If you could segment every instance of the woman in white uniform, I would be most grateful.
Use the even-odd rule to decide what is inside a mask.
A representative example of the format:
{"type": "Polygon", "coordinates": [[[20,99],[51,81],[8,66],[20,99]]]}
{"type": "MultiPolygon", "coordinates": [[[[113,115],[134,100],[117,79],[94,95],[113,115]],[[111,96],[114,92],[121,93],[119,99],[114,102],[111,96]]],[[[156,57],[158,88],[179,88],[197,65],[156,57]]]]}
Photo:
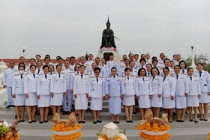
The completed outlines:
{"type": "Polygon", "coordinates": [[[78,123],[85,123],[85,117],[86,111],[88,107],[88,103],[89,89],[89,76],[83,72],[85,72],[85,67],[86,66],[82,65],[80,67],[80,73],[74,76],[73,92],[75,99],[75,108],[77,111],[79,119],[78,123]]]}
{"type": "Polygon", "coordinates": [[[210,77],[208,72],[203,70],[203,65],[202,63],[198,63],[197,66],[197,75],[199,79],[201,91],[201,97],[199,103],[201,104],[199,104],[200,120],[208,121],[208,103],[210,103],[210,77]],[[203,111],[204,109],[204,113],[203,115],[203,111]]]}
{"type": "Polygon", "coordinates": [[[152,92],[152,96],[153,94],[151,101],[151,106],[155,117],[159,117],[160,108],[162,107],[162,89],[163,79],[161,75],[160,77],[160,73],[158,68],[154,67],[153,67],[151,71],[152,76],[151,80],[152,92]]]}
{"type": "Polygon", "coordinates": [[[187,100],[186,102],[186,96],[188,95],[189,91],[189,83],[187,79],[187,78],[188,77],[180,72],[180,68],[177,64],[175,67],[174,65],[175,77],[174,77],[176,81],[175,100],[175,104],[176,108],[177,120],[175,121],[180,122],[184,122],[186,109],[187,103],[186,105],[187,100]]]}
{"type": "Polygon", "coordinates": [[[180,69],[180,73],[187,76],[187,66],[185,61],[181,60],[179,63],[179,66],[181,70],[180,69]]]}
{"type": "Polygon", "coordinates": [[[111,119],[113,123],[119,124],[119,115],[121,112],[121,99],[123,99],[125,92],[124,87],[124,83],[122,78],[117,76],[117,68],[112,66],[111,71],[112,76],[107,79],[106,94],[109,100],[109,111],[111,115],[111,119]]]}
{"type": "MultiPolygon", "coordinates": [[[[69,88],[73,89],[74,79],[74,78],[77,74],[78,76],[80,72],[80,64],[78,63],[76,63],[74,69],[74,71],[72,75],[71,81],[70,84],[71,82],[71,87],[69,88]]],[[[73,102],[76,116],[77,115],[78,115],[77,111],[75,107],[75,96],[73,96],[73,102]]],[[[74,91],[73,92],[74,94],[74,91]]]]}
{"type": "Polygon", "coordinates": [[[172,123],[173,119],[173,111],[175,107],[175,94],[176,82],[173,75],[169,75],[170,73],[170,71],[168,67],[164,67],[166,68],[163,68],[163,72],[164,76],[163,81],[163,94],[162,92],[163,107],[165,111],[168,115],[169,121],[169,123],[172,123]]]}
{"type": "Polygon", "coordinates": [[[52,75],[51,80],[50,86],[51,98],[51,103],[50,103],[52,107],[53,111],[53,116],[56,112],[60,114],[61,107],[63,103],[63,97],[66,93],[66,79],[64,74],[62,72],[61,74],[62,66],[60,65],[56,65],[56,71],[57,71],[56,73],[52,75]]]}
{"type": "Polygon", "coordinates": [[[100,75],[101,69],[97,67],[94,69],[95,77],[90,78],[89,97],[90,101],[91,99],[91,103],[90,108],[93,112],[94,119],[93,124],[100,123],[102,122],[100,118],[100,113],[102,109],[103,101],[104,99],[105,101],[105,80],[102,76],[101,78],[100,75]]]}
{"type": "Polygon", "coordinates": [[[50,104],[50,88],[51,76],[52,75],[48,74],[49,67],[46,65],[45,64],[42,68],[43,72],[43,74],[38,77],[37,87],[37,91],[38,105],[40,112],[40,124],[44,123],[43,122],[47,123],[48,121],[48,116],[50,104]]]}
{"type": "Polygon", "coordinates": [[[139,108],[140,108],[141,120],[144,120],[144,114],[147,110],[147,109],[151,108],[151,101],[150,101],[152,98],[152,90],[151,81],[149,77],[146,77],[146,69],[142,68],[140,68],[138,72],[139,77],[138,77],[136,81],[137,81],[136,88],[138,97],[136,98],[138,98],[139,108]]]}
{"type": "Polygon", "coordinates": [[[125,76],[123,78],[125,89],[125,95],[123,99],[123,104],[125,109],[126,117],[126,122],[128,123],[132,123],[133,121],[132,117],[133,113],[133,108],[135,104],[135,96],[137,92],[136,89],[136,79],[135,77],[130,75],[131,73],[131,69],[129,68],[125,68],[124,73],[125,71],[125,76]]]}
{"type": "Polygon", "coordinates": [[[24,91],[26,99],[26,103],[28,116],[28,121],[29,123],[36,122],[35,118],[33,117],[35,117],[37,102],[37,80],[38,76],[35,73],[36,67],[35,65],[31,65],[30,68],[30,72],[27,73],[24,78],[24,91]]]}
{"type": "Polygon", "coordinates": [[[198,123],[197,115],[199,104],[199,98],[201,97],[201,93],[199,79],[196,75],[193,75],[194,71],[193,68],[188,68],[188,73],[189,89],[189,93],[187,97],[187,104],[189,112],[189,121],[192,122],[193,122],[192,110],[194,110],[194,122],[197,123],[198,123]]]}
{"type": "Polygon", "coordinates": [[[14,99],[14,105],[16,106],[17,122],[24,122],[24,110],[25,102],[24,85],[24,74],[25,64],[24,67],[19,65],[18,68],[19,71],[13,76],[13,81],[12,92],[12,96],[14,99]],[[21,114],[21,118],[20,116],[21,114]]]}

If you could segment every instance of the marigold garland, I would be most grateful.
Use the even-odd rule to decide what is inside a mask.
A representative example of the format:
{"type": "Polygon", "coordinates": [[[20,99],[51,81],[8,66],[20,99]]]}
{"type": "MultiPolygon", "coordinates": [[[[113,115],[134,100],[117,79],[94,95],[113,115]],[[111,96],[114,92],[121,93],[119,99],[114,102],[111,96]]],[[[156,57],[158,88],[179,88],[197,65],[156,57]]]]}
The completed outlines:
{"type": "Polygon", "coordinates": [[[52,138],[54,140],[74,140],[78,139],[82,137],[82,133],[80,132],[75,133],[70,135],[65,136],[53,135],[52,138]]]}
{"type": "Polygon", "coordinates": [[[108,139],[104,134],[101,134],[100,137],[101,139],[106,140],[124,140],[122,137],[118,136],[112,139],[108,139]]]}
{"type": "Polygon", "coordinates": [[[151,131],[155,132],[164,131],[170,130],[170,126],[168,125],[162,125],[159,127],[157,123],[154,123],[153,127],[152,125],[151,127],[150,123],[147,123],[143,125],[138,125],[136,126],[138,130],[144,130],[151,131]]]}
{"type": "Polygon", "coordinates": [[[210,140],[210,133],[208,133],[208,140],[210,140]]]}
{"type": "Polygon", "coordinates": [[[80,124],[75,125],[74,127],[68,126],[66,127],[64,123],[59,123],[61,124],[57,124],[50,129],[53,131],[60,132],[71,131],[76,130],[82,128],[82,125],[80,124]]]}
{"type": "MultiPolygon", "coordinates": [[[[12,137],[9,139],[8,140],[18,140],[20,139],[20,137],[19,133],[17,133],[17,137],[16,138],[12,137]]],[[[7,140],[6,138],[2,137],[1,139],[0,137],[0,140],[7,140]]]]}
{"type": "Polygon", "coordinates": [[[142,132],[141,133],[140,131],[139,136],[145,139],[152,140],[166,140],[171,138],[171,136],[167,133],[163,135],[158,135],[154,136],[148,135],[142,132]]]}

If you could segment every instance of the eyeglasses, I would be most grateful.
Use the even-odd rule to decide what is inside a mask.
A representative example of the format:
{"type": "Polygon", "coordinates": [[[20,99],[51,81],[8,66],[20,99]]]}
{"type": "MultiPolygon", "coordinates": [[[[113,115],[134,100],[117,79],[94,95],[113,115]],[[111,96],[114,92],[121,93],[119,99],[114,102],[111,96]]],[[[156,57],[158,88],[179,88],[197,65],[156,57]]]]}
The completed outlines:
{"type": "Polygon", "coordinates": [[[99,72],[94,72],[97,73],[101,73],[99,72]]]}

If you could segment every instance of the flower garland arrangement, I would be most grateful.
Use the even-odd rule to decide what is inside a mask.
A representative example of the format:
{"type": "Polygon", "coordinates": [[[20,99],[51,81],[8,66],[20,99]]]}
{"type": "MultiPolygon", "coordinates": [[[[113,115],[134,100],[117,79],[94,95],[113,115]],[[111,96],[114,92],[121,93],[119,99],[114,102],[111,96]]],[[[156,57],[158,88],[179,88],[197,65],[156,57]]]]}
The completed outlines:
{"type": "Polygon", "coordinates": [[[54,134],[51,138],[53,140],[76,140],[82,137],[82,133],[78,131],[82,128],[82,125],[77,123],[77,120],[74,112],[72,113],[68,116],[68,119],[62,119],[60,118],[60,114],[57,113],[54,115],[52,120],[55,124],[51,129],[54,134]]]}
{"type": "Polygon", "coordinates": [[[153,117],[153,114],[151,110],[150,109],[146,111],[145,116],[145,120],[143,120],[139,121],[136,127],[138,130],[142,130],[141,131],[139,134],[139,136],[145,139],[152,140],[166,140],[172,137],[168,134],[168,132],[170,129],[170,125],[168,123],[168,115],[166,114],[162,114],[161,118],[157,118],[153,117]]]}
{"type": "Polygon", "coordinates": [[[96,134],[98,138],[98,140],[127,140],[126,131],[126,130],[121,131],[118,126],[111,122],[107,124],[103,127],[103,131],[100,131],[97,133],[96,134]]]}
{"type": "Polygon", "coordinates": [[[0,140],[18,140],[20,139],[20,135],[19,134],[17,129],[16,131],[16,126],[18,123],[16,122],[12,124],[7,122],[7,121],[0,120],[0,140]]]}

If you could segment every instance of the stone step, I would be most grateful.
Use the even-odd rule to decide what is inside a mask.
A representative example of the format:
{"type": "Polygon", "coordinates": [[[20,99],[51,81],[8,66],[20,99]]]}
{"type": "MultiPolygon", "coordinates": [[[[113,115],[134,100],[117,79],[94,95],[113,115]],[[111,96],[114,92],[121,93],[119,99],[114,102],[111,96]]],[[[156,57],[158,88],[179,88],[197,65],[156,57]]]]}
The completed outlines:
{"type": "MultiPolygon", "coordinates": [[[[175,128],[170,130],[169,133],[170,133],[172,137],[171,140],[179,140],[177,139],[184,140],[207,140],[208,138],[208,136],[209,128],[207,127],[204,128],[202,127],[198,128],[175,128]]],[[[22,129],[20,130],[21,140],[38,140],[36,139],[43,140],[50,140],[50,137],[53,135],[51,131],[50,130],[34,129],[33,130],[27,129],[22,129]]],[[[96,132],[97,134],[98,130],[89,130],[81,129],[82,135],[83,133],[83,138],[80,139],[83,140],[97,140],[96,132]]],[[[135,129],[127,129],[126,131],[128,139],[129,140],[144,140],[138,136],[140,131],[139,131],[135,129]]]]}
{"type": "MultiPolygon", "coordinates": [[[[4,107],[0,107],[0,111],[15,111],[15,107],[6,108],[6,106],[2,106],[4,107]]],[[[103,106],[103,108],[102,112],[109,112],[109,106],[103,106]]],[[[90,112],[93,111],[89,108],[88,107],[87,112],[90,112]]],[[[121,107],[122,111],[124,111],[124,107],[123,106],[121,107]]],[[[138,106],[137,108],[136,106],[136,110],[139,110],[138,106]]],[[[74,110],[73,108],[72,110],[74,110]]],[[[90,107],[90,106],[89,105],[89,107],[90,107]]]]}
{"type": "MultiPolygon", "coordinates": [[[[209,124],[203,121],[200,121],[200,122],[196,124],[194,122],[190,122],[186,121],[184,123],[180,123],[174,122],[170,124],[172,129],[175,128],[188,128],[205,127],[209,127],[209,124]]],[[[18,124],[18,128],[25,129],[48,129],[50,128],[55,124],[52,122],[41,124],[38,122],[30,124],[26,122],[18,124]]],[[[85,125],[84,123],[83,125],[83,129],[86,130],[100,130],[106,124],[110,122],[111,121],[106,120],[101,123],[93,124],[92,121],[86,121],[85,125]]],[[[132,129],[136,129],[136,125],[138,124],[138,120],[136,120],[132,122],[134,123],[127,123],[124,121],[122,121],[117,125],[121,128],[132,129]]]]}
{"type": "MultiPolygon", "coordinates": [[[[15,117],[15,111],[0,111],[0,117],[3,118],[14,119],[15,117]]],[[[101,112],[101,120],[109,120],[111,119],[110,114],[109,112],[101,112]]],[[[85,120],[91,120],[91,121],[93,120],[93,116],[91,112],[87,112],[85,116],[85,120]]],[[[138,112],[137,114],[133,114],[133,120],[139,120],[140,118],[140,113],[138,112]]],[[[125,112],[122,112],[120,115],[120,120],[124,120],[126,119],[126,115],[125,112]]],[[[189,115],[186,114],[185,116],[185,120],[188,120],[189,119],[189,115]]],[[[35,118],[37,120],[39,120],[40,116],[38,115],[36,115],[35,118]]],[[[69,117],[67,116],[69,115],[63,115],[60,117],[65,118],[69,117]]],[[[48,119],[50,120],[52,119],[52,115],[49,115],[48,119]]],[[[174,114],[173,119],[176,120],[176,115],[175,116],[174,114]]],[[[27,115],[25,112],[25,119],[27,119],[27,115]]],[[[208,115],[210,116],[210,112],[208,115]]],[[[161,113],[163,113],[162,111],[161,113]]],[[[199,118],[199,115],[198,116],[199,118]]]]}

